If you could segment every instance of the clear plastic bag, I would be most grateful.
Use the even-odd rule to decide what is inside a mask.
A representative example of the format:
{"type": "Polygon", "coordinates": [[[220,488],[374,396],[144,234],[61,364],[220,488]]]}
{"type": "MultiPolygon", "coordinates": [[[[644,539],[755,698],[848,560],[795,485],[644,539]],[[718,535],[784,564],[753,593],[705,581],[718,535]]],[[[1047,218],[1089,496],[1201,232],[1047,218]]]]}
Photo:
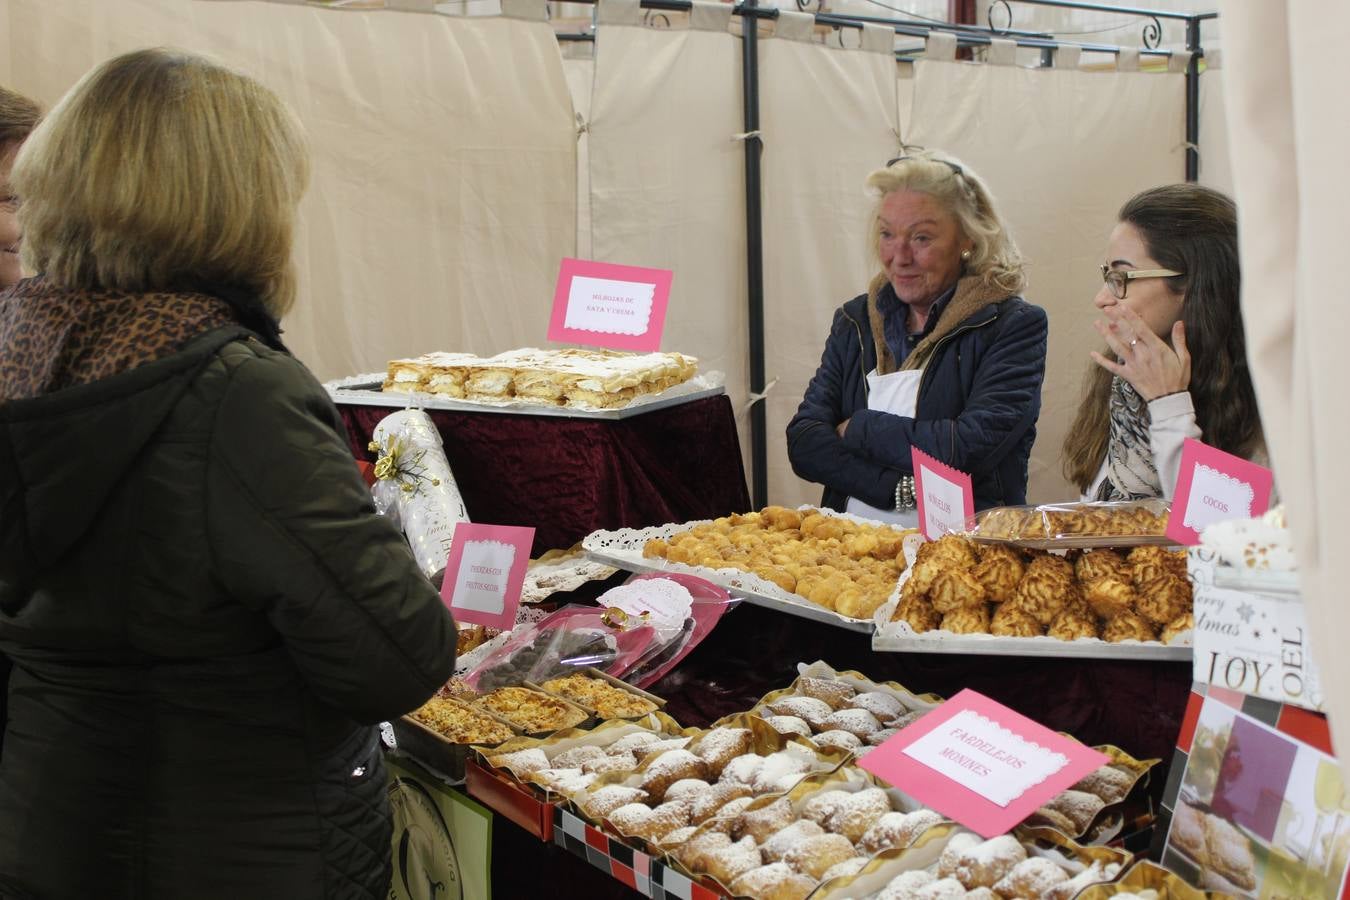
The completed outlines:
{"type": "Polygon", "coordinates": [[[463,677],[466,684],[481,692],[525,682],[538,683],[592,667],[618,678],[641,658],[653,642],[654,629],[644,626],[620,631],[610,625],[604,609],[567,605],[533,625],[517,628],[508,642],[463,677]]]}
{"type": "Polygon", "coordinates": [[[1165,536],[1171,504],[1161,498],[1135,501],[1090,502],[1000,507],[982,511],[966,522],[966,535],[977,541],[1008,543],[1030,548],[1048,549],[1084,547],[1127,546],[1175,543],[1165,536]]]}
{"type": "Polygon", "coordinates": [[[407,409],[386,417],[374,429],[373,438],[382,456],[376,465],[377,485],[373,492],[377,505],[396,512],[398,521],[408,539],[419,566],[426,575],[434,580],[445,568],[456,524],[470,520],[444,451],[440,436],[429,416],[421,410],[407,409]]]}

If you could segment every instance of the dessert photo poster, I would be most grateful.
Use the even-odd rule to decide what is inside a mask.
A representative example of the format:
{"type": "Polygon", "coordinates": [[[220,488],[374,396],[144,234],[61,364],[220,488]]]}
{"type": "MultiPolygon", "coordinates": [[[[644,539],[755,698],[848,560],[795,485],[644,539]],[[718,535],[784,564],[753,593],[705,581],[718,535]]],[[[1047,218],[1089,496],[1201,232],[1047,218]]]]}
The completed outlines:
{"type": "Polygon", "coordinates": [[[1201,709],[1164,852],[1163,864],[1195,884],[1240,896],[1259,897],[1348,898],[1350,893],[1345,876],[1350,855],[1350,800],[1335,759],[1211,697],[1201,709]]]}

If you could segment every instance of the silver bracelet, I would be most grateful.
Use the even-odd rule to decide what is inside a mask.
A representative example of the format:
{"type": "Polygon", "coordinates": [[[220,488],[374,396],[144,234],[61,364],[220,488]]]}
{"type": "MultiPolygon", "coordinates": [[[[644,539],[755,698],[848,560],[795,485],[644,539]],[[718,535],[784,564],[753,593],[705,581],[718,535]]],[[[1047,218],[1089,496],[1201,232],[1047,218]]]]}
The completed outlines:
{"type": "Polygon", "coordinates": [[[912,475],[903,475],[897,483],[895,494],[895,511],[902,512],[913,510],[918,506],[914,491],[915,483],[912,475]]]}

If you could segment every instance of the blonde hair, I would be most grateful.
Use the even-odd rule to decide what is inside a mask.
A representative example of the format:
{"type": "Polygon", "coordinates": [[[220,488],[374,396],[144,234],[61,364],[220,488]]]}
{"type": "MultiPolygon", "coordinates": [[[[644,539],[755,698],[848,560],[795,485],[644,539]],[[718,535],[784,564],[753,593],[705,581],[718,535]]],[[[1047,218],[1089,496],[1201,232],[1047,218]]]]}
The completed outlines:
{"type": "Polygon", "coordinates": [[[869,233],[871,255],[879,270],[868,288],[873,296],[889,281],[880,258],[880,208],[887,195],[900,191],[913,191],[934,197],[954,216],[963,234],[972,244],[970,257],[963,265],[963,274],[978,277],[988,286],[1016,295],[1026,286],[1023,258],[998,212],[991,193],[981,178],[955,157],[935,150],[916,150],[869,174],[865,183],[875,199],[869,233]]]}
{"type": "Polygon", "coordinates": [[[308,181],[309,166],[300,123],[276,95],[253,79],[200,57],[167,49],[146,49],[111,59],[84,76],[35,130],[16,158],[12,182],[21,202],[24,264],[62,287],[132,292],[228,289],[252,292],[277,319],[289,309],[297,291],[291,257],[296,207],[308,181]]]}

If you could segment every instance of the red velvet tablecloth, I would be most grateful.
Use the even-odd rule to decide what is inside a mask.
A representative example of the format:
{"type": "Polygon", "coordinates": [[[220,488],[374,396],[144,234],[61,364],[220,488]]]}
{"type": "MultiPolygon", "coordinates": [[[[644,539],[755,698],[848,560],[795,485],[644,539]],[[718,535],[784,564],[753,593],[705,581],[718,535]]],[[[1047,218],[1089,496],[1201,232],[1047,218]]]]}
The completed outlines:
{"type": "MultiPolygon", "coordinates": [[[[440,410],[427,410],[443,438],[445,451],[472,521],[490,524],[535,526],[535,556],[549,549],[570,547],[594,530],[645,526],[715,517],[748,510],[750,503],[731,403],[725,395],[700,399],[619,420],[586,419],[440,410]]],[[[355,457],[366,461],[374,458],[367,448],[376,424],[395,409],[338,403],[355,457]]]]}

